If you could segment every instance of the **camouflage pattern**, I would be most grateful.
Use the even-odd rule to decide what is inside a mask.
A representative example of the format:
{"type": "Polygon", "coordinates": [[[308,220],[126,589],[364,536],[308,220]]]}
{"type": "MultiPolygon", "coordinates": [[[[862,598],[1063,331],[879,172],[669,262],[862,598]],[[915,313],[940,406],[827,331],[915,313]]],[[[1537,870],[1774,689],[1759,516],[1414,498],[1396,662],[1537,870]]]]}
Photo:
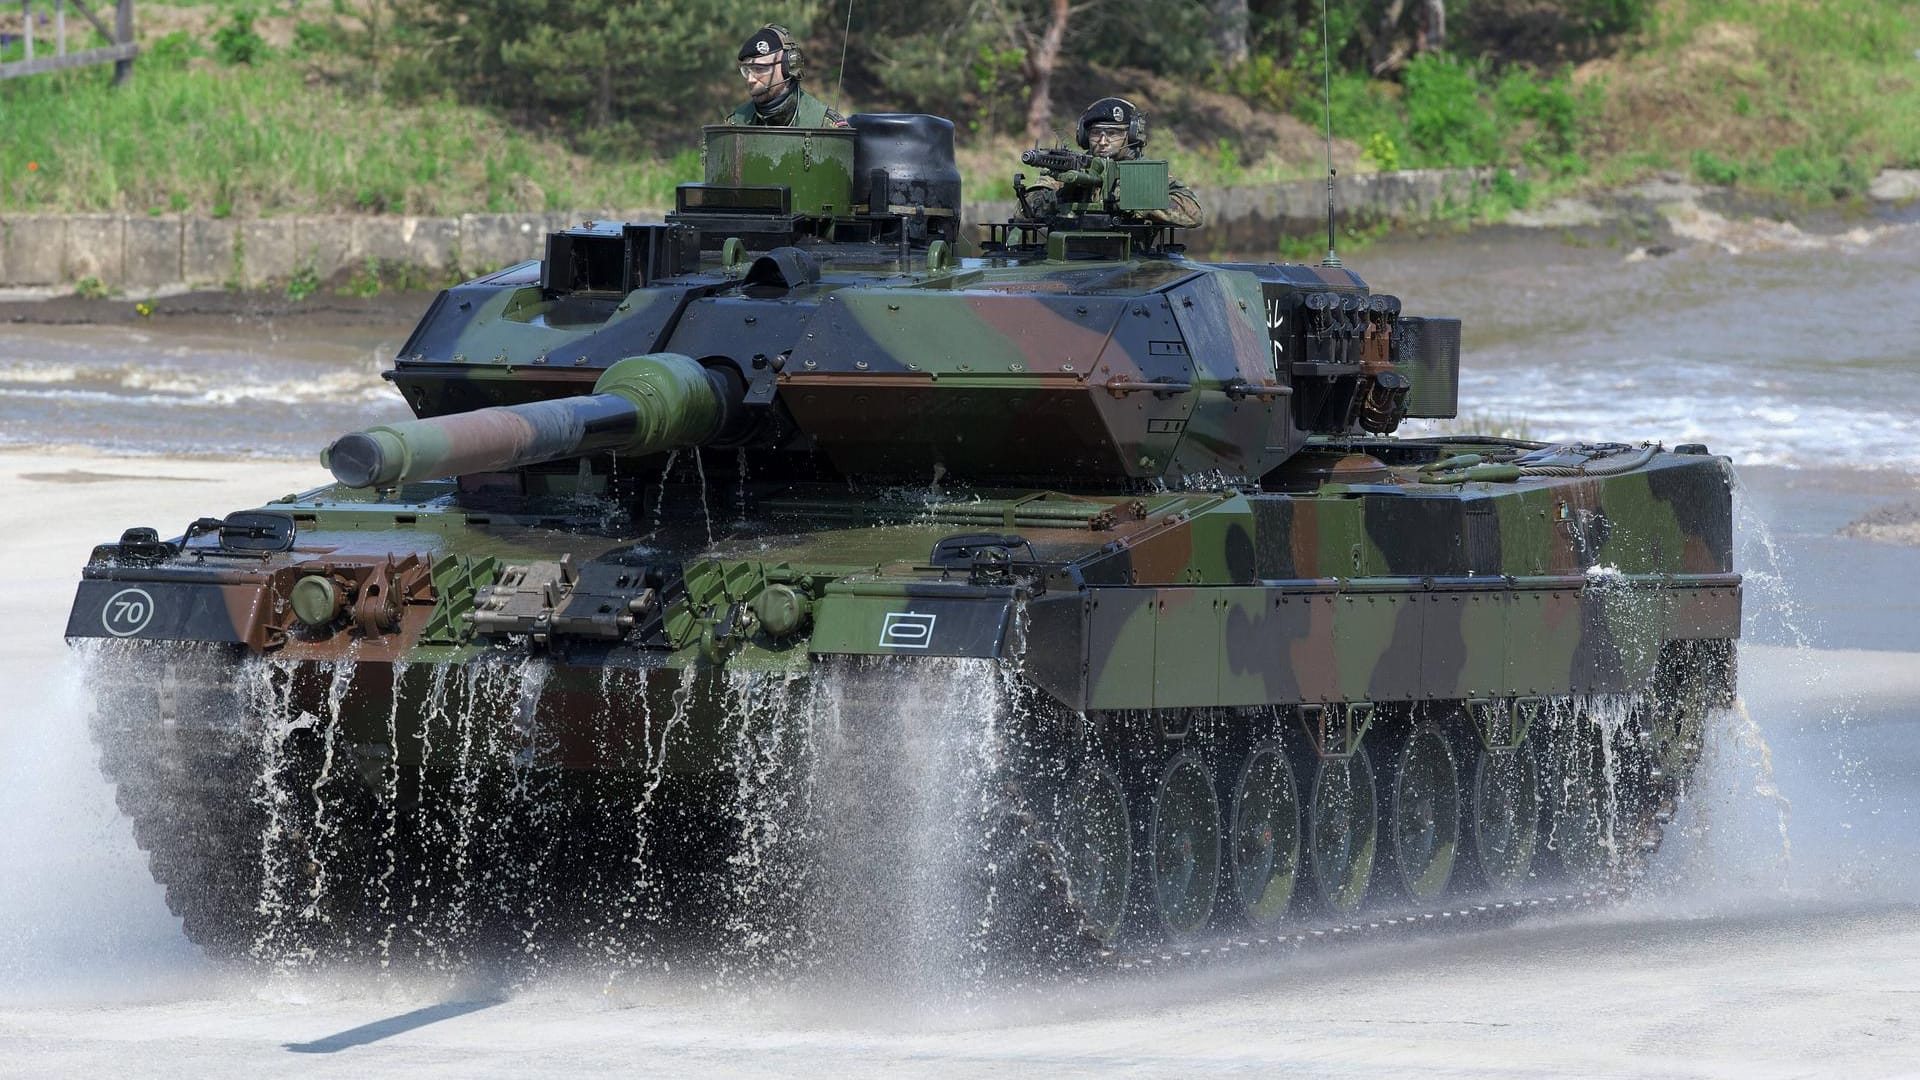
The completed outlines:
{"type": "Polygon", "coordinates": [[[1167,190],[1170,206],[1165,211],[1145,211],[1142,216],[1153,222],[1178,228],[1195,229],[1203,227],[1205,223],[1205,212],[1197,197],[1189,187],[1174,177],[1169,177],[1167,190]]]}
{"type": "Polygon", "coordinates": [[[1729,571],[1725,475],[1719,459],[1668,455],[1642,475],[1526,485],[1474,485],[1366,498],[1335,490],[1310,497],[1237,493],[990,500],[876,514],[863,507],[769,506],[758,530],[647,568],[667,592],[678,583],[702,594],[664,603],[616,645],[566,624],[577,608],[636,597],[641,589],[590,591],[595,574],[633,563],[634,542],[618,535],[582,535],[585,519],[471,511],[448,483],[410,485],[385,498],[326,488],[266,507],[292,516],[302,548],[326,549],[323,558],[287,551],[234,568],[182,554],[163,570],[124,565],[110,549],[88,568],[68,626],[68,636],[235,642],[288,657],[332,658],[351,645],[364,667],[384,659],[449,661],[515,644],[462,632],[440,644],[426,641],[428,623],[459,624],[436,580],[450,564],[486,558],[501,566],[569,562],[583,571],[571,602],[554,609],[548,650],[562,669],[628,653],[622,667],[793,666],[827,654],[1007,656],[1021,620],[1029,675],[1071,709],[1124,709],[1621,692],[1647,685],[1668,642],[1726,640],[1738,635],[1739,579],[1729,571]],[[1031,543],[1041,577],[993,582],[926,566],[927,551],[953,533],[1008,528],[1031,543]],[[325,575],[349,598],[384,583],[385,608],[343,611],[332,634],[314,635],[294,619],[291,589],[306,576],[325,575]],[[785,582],[810,601],[811,632],[776,636],[748,615],[763,591],[785,582]],[[151,597],[150,620],[129,630],[114,620],[129,587],[151,597]],[[1437,534],[1460,538],[1444,549],[1424,543],[1437,534]]]}
{"type": "MultiPolygon", "coordinates": [[[[754,671],[801,677],[835,657],[995,658],[1057,710],[1123,731],[1143,716],[1174,740],[1199,715],[1249,725],[1288,716],[1306,726],[1318,757],[1366,772],[1361,739],[1373,740],[1388,784],[1421,716],[1511,717],[1479,724],[1486,753],[1513,752],[1533,714],[1610,694],[1728,701],[1742,596],[1732,557],[1730,466],[1704,449],[1395,436],[1402,418],[1453,412],[1459,323],[1409,315],[1345,267],[1191,262],[1144,231],[1056,230],[1042,243],[995,242],[969,258],[906,237],[901,208],[754,209],[755,186],[716,177],[664,225],[582,226],[548,247],[551,255],[451,288],[435,301],[387,374],[421,419],[343,437],[328,454],[340,482],[194,527],[171,541],[141,529],[96,549],[84,572],[65,633],[276,661],[292,702],[338,719],[342,738],[406,758],[435,753],[425,731],[447,672],[483,670],[500,658],[537,658],[546,674],[517,714],[539,716],[544,763],[587,773],[658,767],[689,777],[724,771],[729,679],[754,671]],[[685,734],[668,749],[651,734],[666,715],[685,734]]],[[[1660,752],[1687,764],[1698,745],[1675,735],[1660,752]]],[[[143,685],[127,691],[164,714],[168,699],[143,685]]]]}

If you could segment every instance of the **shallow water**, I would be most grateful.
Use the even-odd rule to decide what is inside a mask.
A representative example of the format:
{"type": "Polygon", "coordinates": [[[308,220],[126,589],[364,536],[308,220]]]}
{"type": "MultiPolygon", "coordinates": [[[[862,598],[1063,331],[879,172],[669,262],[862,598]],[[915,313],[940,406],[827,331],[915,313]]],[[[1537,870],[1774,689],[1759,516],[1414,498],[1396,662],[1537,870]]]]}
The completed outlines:
{"type": "Polygon", "coordinates": [[[410,416],[396,392],[380,376],[412,327],[408,325],[300,329],[255,322],[197,320],[189,331],[160,323],[147,326],[12,326],[0,331],[0,444],[84,445],[121,454],[177,453],[306,458],[347,430],[410,416]]]}
{"type": "Polygon", "coordinates": [[[1732,253],[1711,245],[1693,245],[1664,258],[1630,260],[1617,248],[1572,246],[1547,233],[1515,232],[1383,243],[1349,260],[1362,277],[1402,297],[1408,312],[1459,315],[1463,320],[1461,407],[1464,415],[1523,425],[1532,437],[1700,442],[1744,465],[1920,470],[1920,274],[1920,228],[1888,227],[1859,239],[1817,238],[1806,248],[1732,253]]]}

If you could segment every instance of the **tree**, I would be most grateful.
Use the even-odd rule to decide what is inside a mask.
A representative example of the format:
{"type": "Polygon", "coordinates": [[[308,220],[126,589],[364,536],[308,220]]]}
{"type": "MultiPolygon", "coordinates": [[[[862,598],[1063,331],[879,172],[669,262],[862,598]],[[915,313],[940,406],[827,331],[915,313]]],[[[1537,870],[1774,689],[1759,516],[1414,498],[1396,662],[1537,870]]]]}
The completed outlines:
{"type": "Polygon", "coordinates": [[[1026,138],[1036,142],[1046,135],[1050,127],[1052,78],[1057,67],[1071,17],[1077,9],[1069,0],[1046,0],[1041,4],[1016,0],[994,0],[991,6],[1009,44],[1021,52],[1021,67],[1030,91],[1025,126],[1026,138]]]}
{"type": "Polygon", "coordinates": [[[1419,9],[1419,26],[1416,32],[1416,53],[1445,51],[1446,45],[1446,17],[1445,0],[1422,0],[1419,9]]]}
{"type": "Polygon", "coordinates": [[[767,3],[748,0],[491,0],[454,4],[421,1],[406,5],[404,17],[436,47],[432,59],[466,96],[506,107],[564,114],[603,130],[620,125],[622,110],[676,116],[703,111],[716,114],[726,102],[713,101],[713,87],[731,72],[738,43],[764,22],[782,20],[802,38],[819,7],[818,0],[767,3]]]}
{"type": "Polygon", "coordinates": [[[1410,42],[1400,37],[1400,25],[1409,8],[1405,0],[1389,0],[1382,9],[1377,31],[1371,45],[1371,71],[1376,77],[1397,70],[1413,55],[1443,51],[1446,45],[1446,13],[1445,0],[1414,0],[1413,11],[1414,30],[1410,42]]]}
{"type": "Polygon", "coordinates": [[[1211,0],[1212,15],[1211,36],[1218,63],[1225,68],[1234,68],[1246,62],[1250,54],[1249,34],[1250,16],[1248,0],[1211,0]]]}

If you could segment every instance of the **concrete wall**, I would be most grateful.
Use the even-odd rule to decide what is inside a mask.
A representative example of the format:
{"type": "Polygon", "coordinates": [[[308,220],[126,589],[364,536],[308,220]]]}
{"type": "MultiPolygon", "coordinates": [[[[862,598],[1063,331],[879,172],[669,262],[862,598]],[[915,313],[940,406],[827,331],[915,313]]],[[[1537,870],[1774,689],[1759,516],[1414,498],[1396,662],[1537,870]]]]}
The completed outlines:
{"type": "Polygon", "coordinates": [[[475,214],[449,218],[341,215],[245,219],[134,215],[0,215],[0,287],[68,286],[92,277],[110,289],[135,294],[183,286],[205,288],[259,288],[279,286],[309,270],[323,280],[360,271],[370,260],[437,273],[482,272],[542,254],[545,234],[585,220],[658,221],[661,210],[532,214],[475,214]]]}
{"type": "MultiPolygon", "coordinates": [[[[659,221],[663,211],[583,211],[537,214],[470,214],[457,217],[357,216],[342,215],[249,219],[104,214],[0,216],[0,287],[68,286],[92,277],[110,289],[136,295],[170,288],[273,288],[308,270],[323,280],[359,271],[371,261],[433,273],[480,273],[542,254],[545,234],[587,220],[659,221]]],[[[1281,235],[1323,235],[1325,227],[1325,181],[1307,180],[1279,184],[1195,190],[1208,211],[1208,226],[1187,238],[1194,252],[1270,253],[1281,235]]],[[[1421,170],[1339,177],[1335,195],[1342,223],[1427,221],[1448,206],[1464,204],[1491,182],[1493,170],[1421,170]]],[[[969,222],[1006,220],[1014,211],[1012,202],[967,203],[962,216],[969,222]]]]}

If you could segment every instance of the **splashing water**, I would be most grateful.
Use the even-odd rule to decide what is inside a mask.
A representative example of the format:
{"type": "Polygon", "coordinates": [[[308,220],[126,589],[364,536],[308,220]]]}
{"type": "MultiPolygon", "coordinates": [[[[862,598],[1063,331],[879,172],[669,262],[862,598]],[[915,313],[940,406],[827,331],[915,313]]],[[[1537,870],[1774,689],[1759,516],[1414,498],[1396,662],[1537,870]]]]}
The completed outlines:
{"type": "MultiPolygon", "coordinates": [[[[1749,794],[1779,808],[1781,833],[1786,831],[1790,801],[1782,785],[1789,782],[1805,787],[1800,801],[1809,802],[1816,795],[1839,814],[1839,831],[1850,834],[1854,822],[1877,815],[1887,796],[1872,768],[1872,752],[1857,721],[1863,707],[1860,688],[1840,683],[1845,668],[1816,646],[1794,593],[1795,573],[1789,557],[1758,509],[1755,498],[1735,473],[1733,503],[1745,597],[1744,608],[1747,637],[1763,636],[1788,643],[1783,656],[1768,660],[1767,685],[1782,684],[1793,696],[1784,702],[1776,689],[1760,704],[1789,706],[1769,719],[1776,728],[1774,743],[1783,735],[1809,739],[1808,745],[1794,747],[1794,756],[1813,768],[1812,775],[1796,775],[1791,781],[1776,779],[1774,753],[1761,722],[1748,708],[1751,688],[1716,728],[1730,726],[1733,749],[1749,761],[1749,794]]],[[[1856,845],[1844,834],[1822,842],[1824,860],[1856,845]]],[[[1844,876],[1876,877],[1877,870],[1847,867],[1844,876]]],[[[1847,854],[1847,863],[1857,862],[1856,852],[1847,854]]]]}
{"type": "Polygon", "coordinates": [[[656,533],[663,526],[668,483],[679,455],[678,449],[669,451],[662,467],[659,482],[660,486],[652,518],[652,528],[656,533]]]}
{"type": "Polygon", "coordinates": [[[734,729],[735,807],[742,841],[732,861],[733,912],[726,926],[730,973],[745,983],[806,973],[870,993],[905,992],[915,1000],[964,997],[982,974],[976,940],[992,916],[979,877],[994,800],[990,780],[998,765],[997,735],[1004,688],[992,662],[953,660],[916,663],[910,671],[876,660],[843,660],[802,681],[791,676],[735,675],[728,686],[734,729]]]}
{"type": "Polygon", "coordinates": [[[88,733],[89,702],[84,677],[96,644],[83,641],[58,667],[10,693],[8,722],[0,722],[0,864],[10,869],[0,876],[0,1001],[39,1006],[65,1000],[95,1002],[134,999],[197,990],[209,972],[166,909],[162,893],[109,785],[101,781],[101,761],[88,733]]]}
{"type": "MultiPolygon", "coordinates": [[[[395,876],[399,871],[399,820],[400,747],[399,730],[402,697],[397,694],[391,696],[387,713],[387,739],[385,760],[381,769],[382,800],[385,808],[384,829],[380,840],[386,861],[375,884],[382,930],[377,951],[379,964],[383,970],[391,965],[393,936],[398,925],[395,917],[393,890],[395,876]]],[[[392,675],[395,685],[405,684],[406,663],[395,664],[392,675]]]]}
{"type": "Polygon", "coordinates": [[[713,522],[709,499],[708,483],[704,469],[704,457],[699,447],[694,447],[693,454],[699,495],[707,542],[710,547],[714,543],[713,522]]]}
{"type": "Polygon", "coordinates": [[[824,685],[835,706],[820,730],[814,776],[817,864],[825,880],[816,894],[817,935],[845,971],[927,995],[946,996],[958,992],[969,971],[968,936],[979,919],[976,869],[986,841],[987,778],[994,766],[991,719],[1001,710],[1000,687],[992,663],[953,660],[914,669],[911,678],[879,662],[842,665],[824,685]]]}
{"type": "Polygon", "coordinates": [[[1774,805],[1780,844],[1779,864],[1781,888],[1785,889],[1791,886],[1792,853],[1791,832],[1792,803],[1779,789],[1776,778],[1772,752],[1744,700],[1736,698],[1731,710],[1735,746],[1746,753],[1752,777],[1752,794],[1774,805]]]}
{"type": "Polygon", "coordinates": [[[738,981],[761,972],[796,970],[812,950],[813,941],[800,913],[808,869],[805,849],[807,802],[811,796],[806,781],[813,755],[813,719],[826,703],[796,685],[763,675],[730,673],[726,689],[731,718],[732,812],[736,823],[738,844],[729,858],[728,894],[731,904],[724,925],[722,977],[738,981]]]}
{"type": "Polygon", "coordinates": [[[748,519],[748,490],[749,458],[745,446],[736,449],[737,485],[735,495],[736,502],[735,525],[744,524],[748,519]]]}
{"type": "MultiPolygon", "coordinates": [[[[683,669],[666,713],[657,717],[649,698],[640,695],[639,752],[644,765],[637,796],[623,801],[618,790],[598,793],[600,809],[615,821],[623,820],[633,848],[619,863],[596,867],[592,891],[607,898],[606,917],[590,929],[585,938],[591,950],[609,967],[609,986],[616,973],[653,966],[665,969],[669,963],[660,957],[653,927],[664,919],[666,901],[662,871],[654,862],[655,803],[666,777],[668,756],[677,746],[676,734],[689,732],[686,715],[692,687],[691,675],[683,669]]],[[[602,748],[629,759],[635,750],[630,727],[602,734],[602,748]]],[[[617,693],[613,667],[601,671],[600,694],[604,715],[611,715],[617,693]]]]}
{"type": "Polygon", "coordinates": [[[980,942],[997,918],[984,874],[1011,675],[992,662],[950,660],[894,668],[881,661],[846,661],[797,670],[656,673],[653,692],[636,693],[630,670],[601,666],[587,692],[598,709],[560,708],[551,664],[539,656],[476,659],[465,664],[304,663],[175,649],[120,649],[91,673],[119,721],[98,733],[143,826],[222,843],[251,837],[251,855],[231,864],[179,837],[167,841],[175,879],[207,893],[184,901],[203,942],[242,932],[239,950],[279,976],[357,966],[376,973],[501,971],[518,983],[550,970],[600,971],[607,982],[691,966],[734,988],[781,987],[800,974],[853,988],[888,987],[917,1001],[968,995],[986,969],[980,942]],[[549,718],[595,715],[584,751],[549,718]],[[710,804],[688,761],[727,779],[710,804]],[[614,770],[566,768],[566,757],[583,754],[625,764],[614,770]]]}
{"type": "Polygon", "coordinates": [[[1716,909],[1771,903],[1842,902],[1901,896],[1913,845],[1897,826],[1899,785],[1875,769],[1906,754],[1898,724],[1877,723],[1865,706],[1865,691],[1886,654],[1836,652],[1817,647],[1818,627],[1810,627],[1795,589],[1809,587],[1796,572],[1787,552],[1761,515],[1753,495],[1735,475],[1733,498],[1739,562],[1745,584],[1742,692],[1727,708],[1713,710],[1702,733],[1701,760],[1655,867],[1660,902],[1716,909]],[[1784,645],[1754,644],[1755,638],[1784,645]]]}

